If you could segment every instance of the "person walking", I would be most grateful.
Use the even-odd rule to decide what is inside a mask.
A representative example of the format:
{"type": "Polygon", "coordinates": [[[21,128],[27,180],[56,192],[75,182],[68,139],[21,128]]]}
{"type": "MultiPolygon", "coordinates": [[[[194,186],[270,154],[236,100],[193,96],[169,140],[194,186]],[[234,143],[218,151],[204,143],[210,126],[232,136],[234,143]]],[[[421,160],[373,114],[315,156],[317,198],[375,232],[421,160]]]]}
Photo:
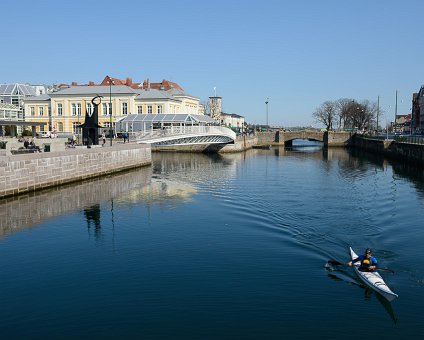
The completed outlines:
{"type": "Polygon", "coordinates": [[[105,129],[102,134],[102,147],[105,146],[106,142],[106,140],[105,129]]]}

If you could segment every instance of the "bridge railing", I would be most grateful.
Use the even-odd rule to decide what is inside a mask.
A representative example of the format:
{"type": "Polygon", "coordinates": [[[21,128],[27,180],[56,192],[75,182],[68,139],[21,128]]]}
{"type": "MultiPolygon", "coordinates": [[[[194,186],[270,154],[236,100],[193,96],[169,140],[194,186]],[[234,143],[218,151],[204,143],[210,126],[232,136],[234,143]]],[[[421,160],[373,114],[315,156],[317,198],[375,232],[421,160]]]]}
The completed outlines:
{"type": "Polygon", "coordinates": [[[187,125],[185,126],[175,126],[165,127],[161,129],[153,129],[144,131],[134,132],[130,133],[130,140],[137,140],[157,138],[170,137],[174,136],[187,135],[224,135],[234,140],[236,139],[236,133],[230,129],[226,127],[218,126],[196,126],[187,125]]]}
{"type": "MultiPolygon", "coordinates": [[[[401,136],[394,136],[392,135],[388,137],[399,143],[404,143],[413,144],[424,145],[424,137],[420,136],[401,136]]],[[[384,140],[387,139],[387,136],[381,135],[378,136],[374,135],[369,136],[367,135],[361,135],[361,138],[372,139],[384,140]]]]}

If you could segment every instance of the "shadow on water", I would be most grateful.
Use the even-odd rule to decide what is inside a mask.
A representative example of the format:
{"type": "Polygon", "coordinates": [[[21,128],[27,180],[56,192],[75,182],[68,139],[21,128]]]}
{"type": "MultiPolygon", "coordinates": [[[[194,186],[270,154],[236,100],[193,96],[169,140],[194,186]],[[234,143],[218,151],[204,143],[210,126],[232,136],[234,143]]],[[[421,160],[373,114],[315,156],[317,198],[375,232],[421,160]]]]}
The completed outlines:
{"type": "Polygon", "coordinates": [[[393,307],[391,303],[385,298],[381,295],[364,284],[356,279],[353,275],[344,270],[337,270],[331,267],[326,267],[328,277],[335,281],[346,282],[353,285],[360,287],[364,292],[364,300],[370,301],[372,296],[375,296],[377,300],[381,304],[392,321],[396,324],[398,320],[393,307]]]}
{"type": "Polygon", "coordinates": [[[410,163],[406,163],[401,161],[397,161],[389,160],[383,156],[379,154],[368,152],[364,150],[354,149],[350,148],[346,150],[350,156],[356,161],[365,166],[365,163],[371,164],[383,170],[389,166],[393,169],[393,173],[401,178],[406,180],[414,184],[416,188],[420,193],[424,194],[424,172],[421,167],[410,163]]]}

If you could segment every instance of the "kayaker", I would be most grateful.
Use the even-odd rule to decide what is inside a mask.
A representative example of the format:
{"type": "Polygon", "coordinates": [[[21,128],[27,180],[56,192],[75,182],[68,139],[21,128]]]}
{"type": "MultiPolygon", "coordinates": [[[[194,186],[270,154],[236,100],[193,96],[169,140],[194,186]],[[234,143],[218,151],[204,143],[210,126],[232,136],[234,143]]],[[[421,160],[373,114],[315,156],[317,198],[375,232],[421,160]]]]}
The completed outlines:
{"type": "Polygon", "coordinates": [[[367,248],[364,253],[364,255],[361,255],[355,259],[347,263],[350,267],[351,266],[355,263],[360,261],[361,263],[359,268],[357,268],[361,271],[373,271],[375,270],[377,266],[377,262],[376,258],[372,256],[372,250],[369,248],[367,248]]]}

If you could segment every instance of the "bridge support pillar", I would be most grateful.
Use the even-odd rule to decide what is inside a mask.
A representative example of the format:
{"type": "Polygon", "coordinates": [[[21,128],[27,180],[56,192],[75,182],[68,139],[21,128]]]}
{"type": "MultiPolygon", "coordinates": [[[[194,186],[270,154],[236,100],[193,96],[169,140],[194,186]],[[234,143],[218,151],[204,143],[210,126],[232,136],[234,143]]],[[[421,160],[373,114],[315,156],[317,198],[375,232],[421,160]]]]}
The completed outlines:
{"type": "Polygon", "coordinates": [[[289,141],[285,141],[284,144],[285,147],[292,147],[293,145],[293,140],[287,140],[289,141]]]}

